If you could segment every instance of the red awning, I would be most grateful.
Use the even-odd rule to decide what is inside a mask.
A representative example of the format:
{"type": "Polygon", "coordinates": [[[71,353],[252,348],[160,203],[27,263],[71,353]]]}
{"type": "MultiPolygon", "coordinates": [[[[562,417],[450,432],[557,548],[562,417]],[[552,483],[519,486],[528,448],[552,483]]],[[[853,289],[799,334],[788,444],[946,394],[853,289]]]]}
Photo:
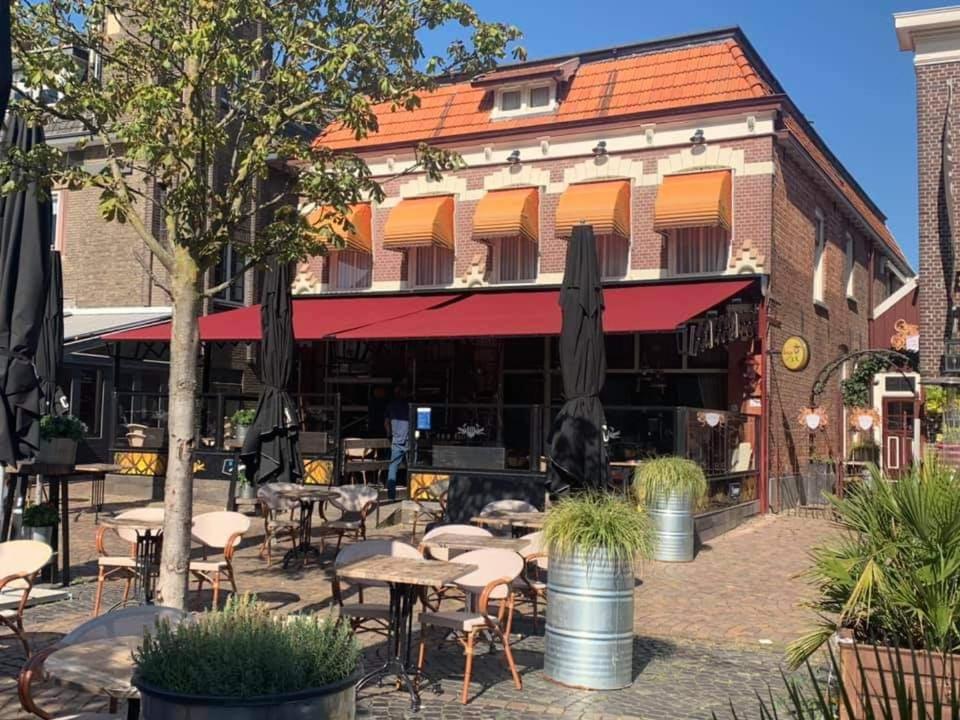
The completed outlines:
{"type": "MultiPolygon", "coordinates": [[[[558,288],[502,291],[491,290],[432,295],[369,296],[294,298],[294,336],[300,341],[328,339],[380,340],[531,336],[556,335],[560,333],[561,318],[558,288]]],[[[603,321],[605,332],[614,333],[672,331],[682,324],[746,290],[755,281],[739,279],[689,283],[672,283],[609,287],[604,289],[605,309],[603,321]]],[[[214,314],[200,318],[200,336],[202,341],[219,342],[255,341],[260,339],[259,305],[214,314]]],[[[104,336],[109,341],[169,342],[170,322],[104,336]]]]}

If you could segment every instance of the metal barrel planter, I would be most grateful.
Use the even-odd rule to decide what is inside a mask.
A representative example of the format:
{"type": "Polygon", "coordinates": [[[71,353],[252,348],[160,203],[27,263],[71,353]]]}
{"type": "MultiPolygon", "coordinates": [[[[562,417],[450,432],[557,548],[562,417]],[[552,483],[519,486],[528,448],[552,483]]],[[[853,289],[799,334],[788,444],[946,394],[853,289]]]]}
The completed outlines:
{"type": "Polygon", "coordinates": [[[588,555],[579,553],[562,556],[550,555],[547,591],[549,600],[546,611],[545,660],[544,670],[547,677],[564,685],[597,690],[619,689],[631,685],[633,678],[634,567],[631,560],[616,560],[599,550],[588,555]]]}
{"type": "Polygon", "coordinates": [[[666,562],[688,562],[694,560],[694,536],[693,499],[688,495],[674,492],[667,495],[660,495],[648,504],[646,509],[655,529],[655,544],[654,559],[666,562]]]}

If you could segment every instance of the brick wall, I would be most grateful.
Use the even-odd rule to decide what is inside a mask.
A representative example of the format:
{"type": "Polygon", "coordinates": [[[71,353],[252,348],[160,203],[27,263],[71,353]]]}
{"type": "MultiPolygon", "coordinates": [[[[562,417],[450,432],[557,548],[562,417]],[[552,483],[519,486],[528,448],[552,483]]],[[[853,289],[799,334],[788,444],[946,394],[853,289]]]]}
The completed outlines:
{"type": "MultiPolygon", "coordinates": [[[[937,376],[942,372],[943,339],[946,331],[947,309],[942,246],[950,240],[946,234],[946,223],[941,204],[941,136],[948,91],[947,81],[956,80],[951,132],[955,161],[960,151],[960,62],[916,66],[917,92],[919,202],[919,225],[920,285],[919,303],[921,328],[920,339],[921,373],[926,376],[937,376]]],[[[960,182],[960,177],[954,177],[954,183],[960,182]]],[[[960,250],[955,244],[954,253],[960,250]]]]}

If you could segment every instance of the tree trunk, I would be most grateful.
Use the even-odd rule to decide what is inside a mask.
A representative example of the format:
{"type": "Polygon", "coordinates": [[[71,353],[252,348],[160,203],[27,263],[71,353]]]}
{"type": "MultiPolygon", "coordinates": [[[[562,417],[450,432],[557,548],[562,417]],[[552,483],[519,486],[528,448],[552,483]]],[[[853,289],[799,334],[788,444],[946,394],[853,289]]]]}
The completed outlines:
{"type": "Polygon", "coordinates": [[[170,282],[173,310],[170,349],[168,430],[169,443],[164,502],[165,513],[159,586],[160,604],[185,610],[188,585],[188,572],[191,538],[197,373],[199,343],[198,318],[200,303],[200,274],[196,263],[185,248],[175,249],[174,269],[170,282]]]}

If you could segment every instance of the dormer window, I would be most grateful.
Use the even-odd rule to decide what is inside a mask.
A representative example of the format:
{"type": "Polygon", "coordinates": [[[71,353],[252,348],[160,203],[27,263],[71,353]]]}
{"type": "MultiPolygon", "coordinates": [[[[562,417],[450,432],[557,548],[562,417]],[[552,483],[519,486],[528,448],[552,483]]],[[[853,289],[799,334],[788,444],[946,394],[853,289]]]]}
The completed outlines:
{"type": "Polygon", "coordinates": [[[499,89],[496,94],[496,100],[493,117],[508,117],[532,113],[550,112],[556,108],[556,82],[545,82],[541,80],[535,84],[530,84],[499,89]]]}

